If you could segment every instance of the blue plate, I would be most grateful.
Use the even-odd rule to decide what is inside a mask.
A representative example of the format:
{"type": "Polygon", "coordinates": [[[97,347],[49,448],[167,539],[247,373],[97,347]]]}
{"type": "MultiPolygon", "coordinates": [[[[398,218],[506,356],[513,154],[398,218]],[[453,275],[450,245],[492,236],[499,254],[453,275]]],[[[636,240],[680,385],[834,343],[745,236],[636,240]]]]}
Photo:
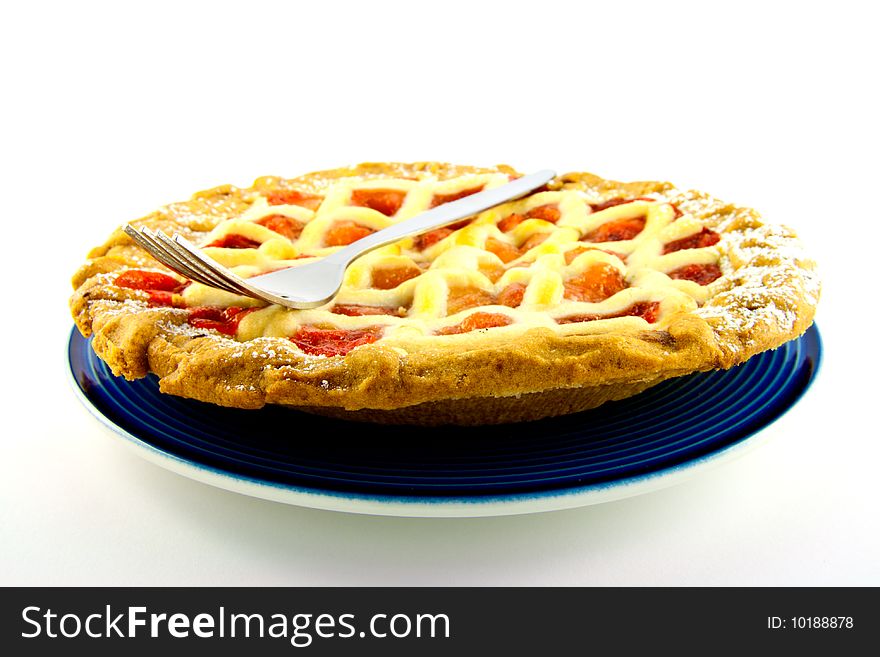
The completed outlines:
{"type": "Polygon", "coordinates": [[[253,411],[232,409],[161,394],[154,376],[131,382],[114,376],[75,328],[69,340],[69,361],[75,389],[92,413],[147,458],[181,474],[238,492],[311,507],[393,515],[444,516],[497,515],[572,507],[624,497],[669,485],[685,475],[736,454],[761,430],[791,408],[815,379],[823,347],[815,325],[799,339],[757,356],[735,369],[691,375],[664,382],[636,396],[577,414],[525,424],[467,428],[420,428],[379,426],[328,419],[277,407],[253,411]]]}

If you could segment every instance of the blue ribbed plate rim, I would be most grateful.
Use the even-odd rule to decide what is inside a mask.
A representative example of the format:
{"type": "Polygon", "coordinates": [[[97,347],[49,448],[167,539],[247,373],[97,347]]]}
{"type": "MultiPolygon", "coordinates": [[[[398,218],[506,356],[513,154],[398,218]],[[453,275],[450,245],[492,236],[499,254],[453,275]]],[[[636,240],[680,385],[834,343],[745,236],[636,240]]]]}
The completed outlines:
{"type": "Polygon", "coordinates": [[[730,370],[696,374],[667,381],[636,396],[578,414],[531,423],[475,428],[437,428],[387,427],[333,420],[276,407],[254,410],[228,409],[159,393],[155,376],[131,382],[114,376],[75,328],[68,341],[69,371],[75,391],[89,410],[104,424],[139,447],[210,475],[215,485],[251,483],[285,492],[383,504],[494,504],[625,488],[713,461],[739,447],[789,410],[812,384],[821,364],[822,343],[815,325],[802,336],[773,351],[765,352],[730,370]]]}

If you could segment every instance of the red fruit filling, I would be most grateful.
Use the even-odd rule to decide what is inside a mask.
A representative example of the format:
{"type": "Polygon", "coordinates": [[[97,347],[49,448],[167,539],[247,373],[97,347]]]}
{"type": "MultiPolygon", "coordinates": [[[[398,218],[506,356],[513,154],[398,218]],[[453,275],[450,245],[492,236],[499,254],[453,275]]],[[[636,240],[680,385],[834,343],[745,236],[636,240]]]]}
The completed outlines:
{"type": "Polygon", "coordinates": [[[646,217],[637,217],[639,218],[617,220],[604,223],[592,231],[583,236],[582,241],[595,242],[605,242],[629,240],[634,238],[644,229],[646,217]]]}
{"type": "Polygon", "coordinates": [[[132,289],[151,291],[161,291],[176,292],[182,290],[186,285],[173,277],[162,273],[137,270],[128,270],[116,277],[115,282],[116,286],[132,289]]]}
{"type": "Polygon", "coordinates": [[[416,238],[416,248],[421,251],[426,249],[452,234],[454,232],[452,228],[444,227],[445,228],[436,229],[420,235],[416,238]]]}
{"type": "Polygon", "coordinates": [[[285,237],[290,240],[294,240],[298,238],[303,230],[304,224],[296,220],[282,215],[274,214],[261,218],[255,222],[285,237]]]}
{"type": "Polygon", "coordinates": [[[209,247],[236,249],[256,249],[261,246],[261,242],[252,239],[238,234],[230,233],[204,246],[209,247]]]}
{"type": "Polygon", "coordinates": [[[677,269],[667,274],[672,279],[693,281],[701,285],[707,285],[722,276],[722,272],[719,266],[714,264],[692,264],[677,269]]]}
{"type": "Polygon", "coordinates": [[[562,318],[556,320],[558,324],[564,324],[584,322],[630,316],[635,316],[643,318],[649,323],[655,323],[659,314],[659,302],[639,302],[621,312],[612,314],[589,314],[579,315],[562,318]]]}
{"type": "Polygon", "coordinates": [[[345,246],[371,234],[376,231],[351,221],[338,221],[330,227],[325,236],[325,246],[345,246]]]}
{"type": "Polygon", "coordinates": [[[430,207],[433,208],[443,204],[457,200],[482,191],[482,187],[483,186],[464,190],[455,193],[434,195],[430,207]]]}
{"type": "Polygon", "coordinates": [[[522,303],[526,286],[526,285],[519,283],[511,283],[504,288],[500,293],[498,297],[498,303],[510,307],[518,307],[522,303]]]}
{"type": "Polygon", "coordinates": [[[489,313],[477,312],[468,316],[464,321],[457,325],[443,328],[437,331],[437,335],[448,335],[466,333],[474,330],[505,326],[512,323],[511,318],[506,315],[498,313],[489,313]]]}
{"type": "Polygon", "coordinates": [[[189,281],[182,283],[171,276],[162,273],[137,270],[128,270],[118,275],[115,280],[115,284],[119,287],[144,291],[149,295],[149,302],[153,305],[174,305],[174,295],[180,292],[188,285],[189,281]]]}
{"type": "Polygon", "coordinates": [[[720,235],[708,228],[704,227],[699,233],[677,240],[667,243],[664,247],[663,254],[666,254],[686,249],[702,248],[714,245],[720,241],[720,235]]]}
{"type": "Polygon", "coordinates": [[[646,197],[637,197],[639,198],[629,199],[618,198],[609,200],[602,203],[590,204],[590,206],[593,212],[599,212],[607,209],[613,207],[634,202],[635,201],[647,201],[652,202],[656,200],[646,197]]]}
{"type": "Polygon", "coordinates": [[[490,252],[494,253],[502,262],[507,263],[519,257],[522,254],[518,248],[508,243],[489,237],[485,243],[485,249],[490,252]]]}
{"type": "Polygon", "coordinates": [[[451,287],[447,300],[447,315],[452,315],[469,308],[488,305],[494,305],[496,300],[493,294],[478,288],[470,287],[451,287]]]}
{"type": "Polygon", "coordinates": [[[454,232],[470,224],[472,220],[462,220],[448,226],[433,230],[415,237],[415,247],[421,251],[426,249],[452,234],[454,232]]]}
{"type": "Polygon", "coordinates": [[[351,316],[386,315],[402,317],[406,315],[406,308],[400,307],[395,308],[380,306],[371,306],[351,304],[336,304],[329,311],[336,314],[351,316]]]}
{"type": "Polygon", "coordinates": [[[525,218],[530,219],[540,219],[555,224],[559,219],[561,215],[557,205],[553,204],[549,204],[536,207],[530,210],[525,214],[525,218]]]}
{"type": "Polygon", "coordinates": [[[406,196],[406,192],[397,190],[381,189],[362,189],[352,191],[351,201],[352,205],[369,208],[377,211],[387,216],[392,216],[398,212],[406,196]]]}
{"type": "Polygon", "coordinates": [[[254,308],[230,307],[227,308],[210,307],[190,307],[188,321],[194,328],[212,329],[229,336],[234,336],[237,332],[240,321],[248,314],[258,309],[254,308]]]}
{"type": "Polygon", "coordinates": [[[564,297],[571,300],[586,302],[598,302],[608,298],[627,287],[626,281],[618,269],[610,265],[602,263],[592,265],[576,276],[564,282],[564,297]]]}
{"type": "Polygon", "coordinates": [[[303,326],[289,339],[304,352],[311,355],[323,355],[327,356],[344,355],[359,346],[376,342],[380,337],[381,327],[370,327],[363,329],[352,330],[330,329],[323,329],[310,326],[303,326]]]}
{"type": "Polygon", "coordinates": [[[502,232],[509,232],[525,220],[525,216],[516,213],[512,213],[498,222],[497,227],[502,232]]]}
{"type": "Polygon", "coordinates": [[[276,190],[266,194],[267,201],[271,205],[298,205],[315,211],[320,205],[322,201],[322,197],[293,190],[276,190]]]}

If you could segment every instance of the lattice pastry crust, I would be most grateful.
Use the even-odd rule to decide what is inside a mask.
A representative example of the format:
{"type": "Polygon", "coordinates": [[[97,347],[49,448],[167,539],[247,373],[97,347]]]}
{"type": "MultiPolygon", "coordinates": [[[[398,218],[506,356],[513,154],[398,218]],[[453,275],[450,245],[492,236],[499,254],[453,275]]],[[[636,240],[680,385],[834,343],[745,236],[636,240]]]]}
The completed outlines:
{"type": "MultiPolygon", "coordinates": [[[[157,373],[162,391],[244,409],[275,403],[354,419],[424,424],[520,421],[576,411],[634,394],[667,378],[701,370],[730,367],[801,334],[811,324],[820,289],[812,262],[803,256],[790,229],[764,223],[754,210],[726,204],[699,192],[681,192],[665,182],[620,183],[577,172],[560,177],[542,191],[485,212],[468,221],[371,252],[350,266],[341,293],[328,305],[304,312],[281,308],[186,281],[162,268],[118,230],[75,275],[71,306],[77,325],[116,374],[131,378],[157,373]]],[[[249,190],[225,186],[197,194],[188,202],[172,204],[134,223],[183,234],[244,277],[308,262],[358,238],[444,202],[507,182],[516,172],[505,166],[488,169],[432,163],[370,164],[307,175],[296,179],[260,178],[249,190]]]]}

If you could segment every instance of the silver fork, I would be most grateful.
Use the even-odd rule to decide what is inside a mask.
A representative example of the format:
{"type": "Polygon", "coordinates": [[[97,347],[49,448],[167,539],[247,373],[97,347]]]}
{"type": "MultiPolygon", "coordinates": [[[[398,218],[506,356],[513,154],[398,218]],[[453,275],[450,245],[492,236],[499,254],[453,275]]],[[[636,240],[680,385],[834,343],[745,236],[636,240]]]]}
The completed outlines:
{"type": "Polygon", "coordinates": [[[296,309],[310,309],[330,302],[340,289],[346,268],[352,261],[370,251],[393,242],[453,223],[510,200],[519,198],[543,186],[555,177],[554,171],[543,170],[515,180],[502,186],[449,202],[362,238],[318,261],[244,279],[204,254],[200,249],[177,233],[171,239],[161,231],[151,231],[144,226],[139,230],[130,225],[124,227],[125,233],[160,262],[189,279],[233,293],[296,309]]]}

